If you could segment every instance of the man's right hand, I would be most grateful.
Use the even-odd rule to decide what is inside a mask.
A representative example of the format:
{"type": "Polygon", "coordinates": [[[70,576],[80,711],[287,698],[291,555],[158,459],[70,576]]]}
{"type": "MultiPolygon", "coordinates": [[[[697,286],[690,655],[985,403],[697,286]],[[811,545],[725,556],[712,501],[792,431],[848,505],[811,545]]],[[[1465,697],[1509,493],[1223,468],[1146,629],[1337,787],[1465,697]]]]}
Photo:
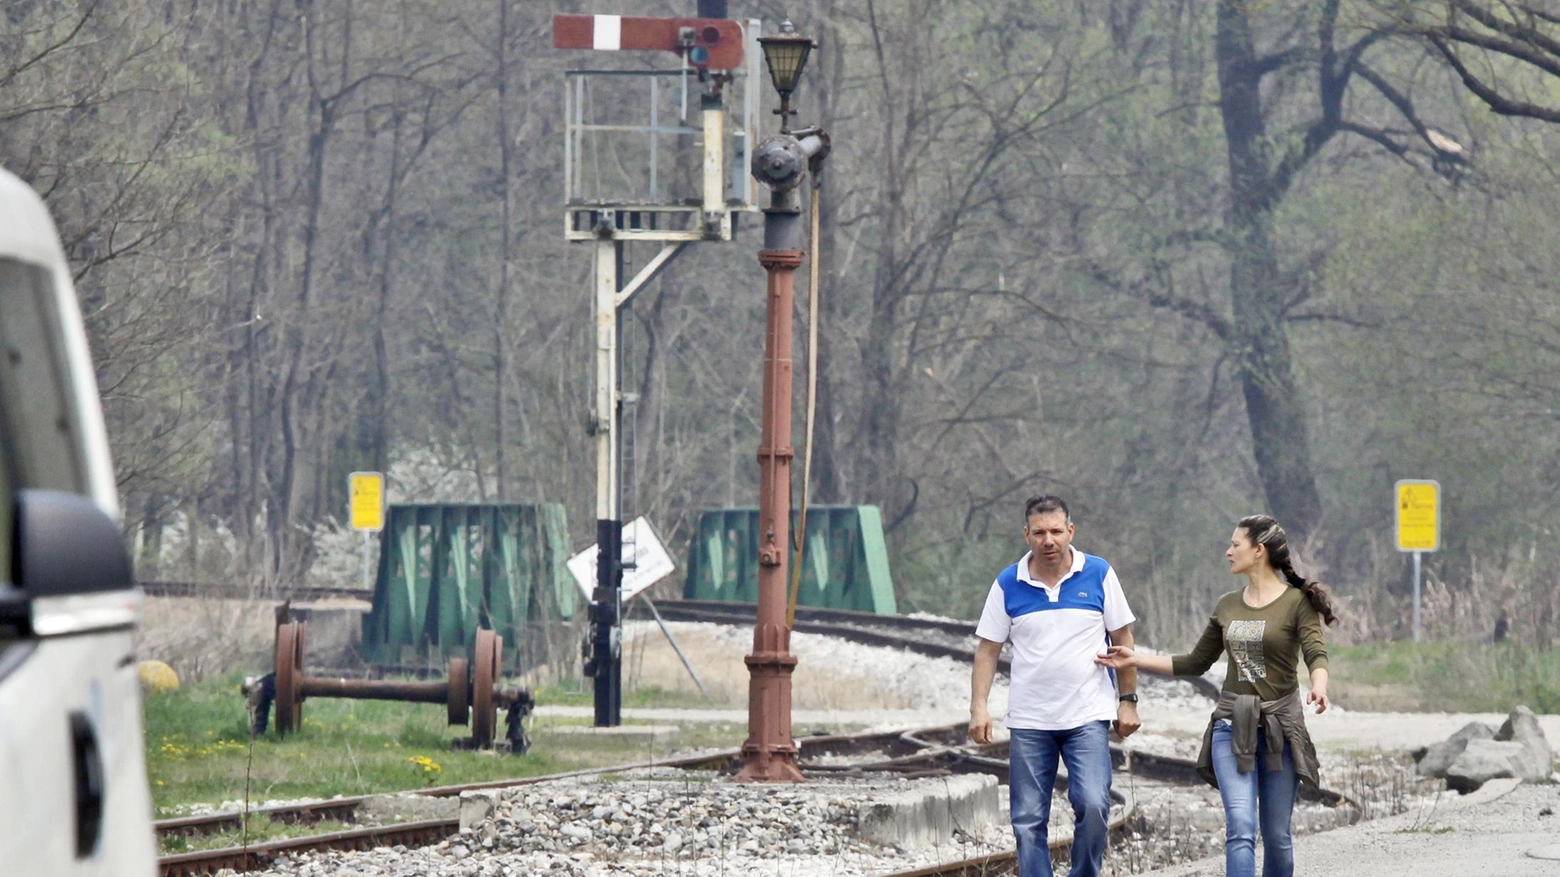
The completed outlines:
{"type": "Polygon", "coordinates": [[[992,722],[988,713],[983,710],[972,710],[968,733],[970,738],[975,744],[983,745],[991,743],[992,733],[992,722]]]}

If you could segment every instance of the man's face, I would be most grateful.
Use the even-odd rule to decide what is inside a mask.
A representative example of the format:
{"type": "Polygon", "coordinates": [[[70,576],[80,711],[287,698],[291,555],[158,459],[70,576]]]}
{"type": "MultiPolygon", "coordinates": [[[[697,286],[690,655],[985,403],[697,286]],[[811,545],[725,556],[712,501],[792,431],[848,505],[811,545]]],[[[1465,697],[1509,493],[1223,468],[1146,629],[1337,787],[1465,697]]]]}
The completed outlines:
{"type": "Polygon", "coordinates": [[[1074,526],[1060,510],[1048,512],[1039,512],[1029,516],[1025,529],[1025,539],[1034,555],[1040,559],[1042,564],[1049,566],[1058,565],[1068,560],[1070,544],[1074,534],[1074,526]]]}

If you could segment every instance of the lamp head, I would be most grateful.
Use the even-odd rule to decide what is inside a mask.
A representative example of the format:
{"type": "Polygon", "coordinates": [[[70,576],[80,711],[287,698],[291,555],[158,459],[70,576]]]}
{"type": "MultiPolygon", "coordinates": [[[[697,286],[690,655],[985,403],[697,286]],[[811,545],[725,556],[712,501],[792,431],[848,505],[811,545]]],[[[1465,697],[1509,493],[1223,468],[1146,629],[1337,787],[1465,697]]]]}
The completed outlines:
{"type": "Polygon", "coordinates": [[[783,100],[787,100],[796,88],[814,44],[809,38],[797,33],[791,21],[787,19],[781,23],[779,33],[759,38],[773,85],[783,100]]]}

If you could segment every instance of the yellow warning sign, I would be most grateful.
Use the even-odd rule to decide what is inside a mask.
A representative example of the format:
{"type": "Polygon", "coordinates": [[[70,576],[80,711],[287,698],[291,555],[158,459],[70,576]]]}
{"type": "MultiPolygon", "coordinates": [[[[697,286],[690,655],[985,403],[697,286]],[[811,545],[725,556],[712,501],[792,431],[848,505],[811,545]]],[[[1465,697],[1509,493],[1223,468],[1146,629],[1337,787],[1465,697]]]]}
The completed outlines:
{"type": "Polygon", "coordinates": [[[350,515],[351,525],[354,530],[373,532],[382,531],[384,524],[384,475],[378,472],[354,472],[349,475],[350,515]]]}
{"type": "Polygon", "coordinates": [[[1397,548],[1401,551],[1435,551],[1439,550],[1440,524],[1440,488],[1438,482],[1433,480],[1403,480],[1396,483],[1396,506],[1395,515],[1397,548]]]}

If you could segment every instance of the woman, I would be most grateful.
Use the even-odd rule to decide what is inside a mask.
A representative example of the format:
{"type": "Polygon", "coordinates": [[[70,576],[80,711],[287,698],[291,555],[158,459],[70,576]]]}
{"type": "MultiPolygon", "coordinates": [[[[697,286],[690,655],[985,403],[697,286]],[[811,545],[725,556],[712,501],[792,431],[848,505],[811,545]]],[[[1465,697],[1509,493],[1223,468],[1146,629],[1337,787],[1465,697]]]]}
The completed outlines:
{"type": "Polygon", "coordinates": [[[1230,877],[1255,877],[1255,836],[1260,826],[1264,849],[1263,877],[1291,877],[1293,870],[1291,819],[1300,779],[1318,786],[1317,758],[1306,728],[1297,683],[1298,658],[1303,657],[1310,674],[1310,690],[1304,699],[1320,713],[1327,709],[1328,664],[1322,624],[1336,621],[1328,589],[1295,573],[1284,531],[1272,517],[1257,514],[1240,520],[1226,553],[1233,573],[1247,576],[1246,587],[1221,596],[1203,634],[1191,653],[1173,656],[1139,655],[1129,646],[1110,646],[1097,663],[1117,669],[1131,667],[1180,676],[1198,676],[1207,671],[1223,652],[1229,657],[1223,690],[1203,740],[1197,768],[1204,778],[1220,790],[1226,815],[1226,874],[1230,877]]]}

